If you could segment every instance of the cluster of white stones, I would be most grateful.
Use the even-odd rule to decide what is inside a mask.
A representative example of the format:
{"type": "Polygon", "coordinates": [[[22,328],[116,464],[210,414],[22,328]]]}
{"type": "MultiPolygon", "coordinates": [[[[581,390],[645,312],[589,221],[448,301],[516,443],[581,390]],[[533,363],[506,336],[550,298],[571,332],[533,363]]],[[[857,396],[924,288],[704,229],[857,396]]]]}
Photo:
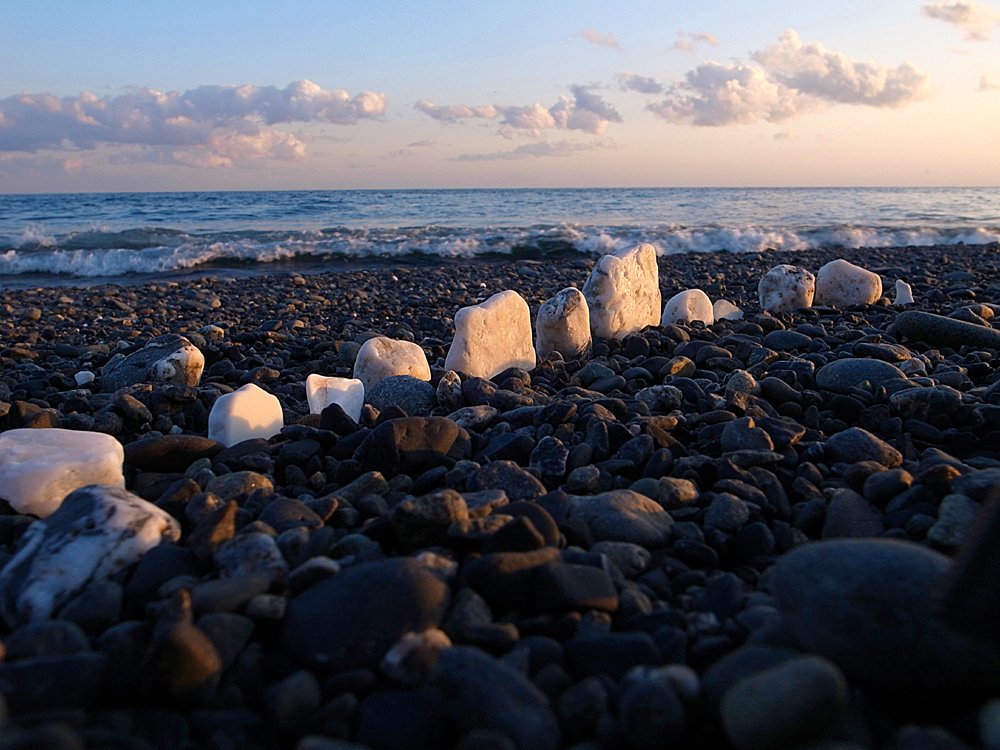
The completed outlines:
{"type": "MultiPolygon", "coordinates": [[[[872,304],[881,299],[883,290],[882,281],[879,275],[842,259],[837,259],[824,265],[815,276],[805,268],[784,264],[776,266],[763,276],[758,287],[760,305],[765,310],[773,312],[807,308],[814,304],[835,307],[872,304]]],[[[900,279],[896,283],[896,305],[913,304],[912,289],[904,282],[900,279]]]]}

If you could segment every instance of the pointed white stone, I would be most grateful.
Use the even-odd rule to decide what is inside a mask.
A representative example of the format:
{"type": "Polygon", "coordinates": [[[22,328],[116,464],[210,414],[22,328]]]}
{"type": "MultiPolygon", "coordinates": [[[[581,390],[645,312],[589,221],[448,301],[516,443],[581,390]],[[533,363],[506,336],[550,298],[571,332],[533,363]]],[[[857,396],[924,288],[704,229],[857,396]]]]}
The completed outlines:
{"type": "Polygon", "coordinates": [[[280,432],[284,425],[281,404],[275,396],[268,393],[255,384],[250,383],[233,392],[222,395],[215,402],[209,416],[208,437],[230,446],[251,438],[260,438],[267,439],[280,432]]]}
{"type": "Polygon", "coordinates": [[[715,322],[713,306],[709,297],[701,289],[689,289],[681,292],[673,296],[665,305],[659,325],[665,325],[677,323],[688,323],[699,320],[709,326],[715,322]]]}
{"type": "Polygon", "coordinates": [[[578,358],[584,355],[591,345],[590,313],[586,299],[578,289],[569,286],[541,305],[536,316],[536,355],[541,358],[554,351],[558,352],[568,359],[578,358]]]}
{"type": "Polygon", "coordinates": [[[112,436],[101,433],[50,428],[46,429],[13,429],[0,434],[0,497],[7,501],[16,512],[45,518],[56,511],[69,493],[77,488],[91,484],[104,484],[124,487],[123,465],[124,453],[122,445],[112,436]]]}
{"type": "Polygon", "coordinates": [[[771,268],[761,279],[758,286],[760,306],[767,311],[786,311],[812,307],[816,284],[815,276],[805,268],[785,264],[781,264],[771,268]]]}
{"type": "Polygon", "coordinates": [[[713,312],[716,320],[739,320],[743,318],[744,313],[740,308],[727,300],[723,299],[719,299],[713,305],[713,312]]]}
{"type": "Polygon", "coordinates": [[[897,305],[902,305],[911,304],[915,301],[912,294],[912,289],[909,284],[901,280],[897,280],[895,285],[896,297],[894,304],[897,305]]]}
{"type": "Polygon", "coordinates": [[[815,304],[820,305],[842,307],[853,305],[873,304],[882,296],[882,287],[881,278],[876,274],[842,259],[837,259],[823,266],[817,274],[815,304]]]}
{"type": "Polygon", "coordinates": [[[420,380],[429,381],[431,376],[425,353],[421,347],[415,343],[383,337],[375,337],[365,342],[361,347],[355,360],[354,377],[362,382],[366,393],[370,392],[373,386],[383,379],[398,375],[409,375],[420,380]]]}
{"type": "Polygon", "coordinates": [[[655,248],[648,244],[641,244],[635,247],[621,250],[613,254],[602,256],[595,265],[583,288],[589,307],[592,332],[595,337],[623,339],[649,325],[659,324],[661,300],[655,248]]]}
{"type": "Polygon", "coordinates": [[[336,403],[342,407],[345,413],[357,422],[364,404],[365,394],[364,386],[361,380],[338,377],[327,377],[317,374],[310,374],[306,380],[306,390],[307,400],[311,414],[319,414],[329,405],[336,403]]]}
{"type": "Polygon", "coordinates": [[[535,367],[536,357],[532,342],[530,310],[525,300],[516,291],[506,290],[492,296],[481,304],[460,309],[455,316],[456,332],[445,361],[445,368],[472,376],[488,379],[510,367],[518,367],[529,371],[535,367]]]}

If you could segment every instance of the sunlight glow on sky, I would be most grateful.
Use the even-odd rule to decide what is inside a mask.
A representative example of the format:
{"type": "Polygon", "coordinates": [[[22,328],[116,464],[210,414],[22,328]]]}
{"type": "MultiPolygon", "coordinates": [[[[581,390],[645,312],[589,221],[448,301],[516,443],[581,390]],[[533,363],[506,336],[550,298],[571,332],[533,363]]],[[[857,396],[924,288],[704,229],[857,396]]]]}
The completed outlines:
{"type": "Polygon", "coordinates": [[[363,3],[162,0],[157,4],[107,0],[11,0],[5,6],[0,49],[0,192],[480,187],[998,185],[1000,177],[1000,7],[975,0],[798,0],[722,0],[696,4],[627,0],[612,4],[584,0],[404,3],[397,0],[363,3]]]}

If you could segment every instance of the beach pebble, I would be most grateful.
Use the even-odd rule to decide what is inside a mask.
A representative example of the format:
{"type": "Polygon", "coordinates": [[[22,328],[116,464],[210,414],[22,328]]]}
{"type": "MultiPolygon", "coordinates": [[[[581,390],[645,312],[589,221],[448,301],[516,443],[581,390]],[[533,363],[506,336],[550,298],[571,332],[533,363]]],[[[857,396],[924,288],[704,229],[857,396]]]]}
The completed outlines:
{"type": "Polygon", "coordinates": [[[641,244],[599,258],[585,283],[582,291],[588,302],[592,332],[595,337],[621,339],[647,326],[659,324],[661,312],[661,298],[655,247],[647,244],[641,244]]]}
{"type": "Polygon", "coordinates": [[[462,495],[453,489],[445,489],[438,492],[403,501],[394,507],[389,518],[400,542],[411,548],[427,547],[443,543],[446,539],[449,526],[453,523],[461,523],[469,519],[468,507],[462,495]]]}
{"type": "Polygon", "coordinates": [[[136,562],[150,549],[165,541],[177,541],[180,537],[180,524],[164,511],[121,488],[107,485],[91,485],[72,491],[53,514],[29,527],[22,540],[22,546],[0,573],[0,612],[10,625],[50,618],[72,598],[94,584],[109,580],[121,570],[136,562]]]}
{"type": "Polygon", "coordinates": [[[661,326],[678,323],[690,323],[698,320],[709,326],[715,322],[715,318],[712,304],[707,294],[699,289],[689,289],[676,294],[667,301],[664,307],[660,321],[661,326]]]}
{"type": "MultiPolygon", "coordinates": [[[[195,435],[166,435],[140,439],[126,445],[124,451],[124,464],[145,471],[162,472],[185,471],[195,462],[203,459],[207,460],[215,457],[225,446],[212,439],[195,435]]],[[[211,468],[210,460],[205,468],[211,468]]]]}
{"type": "Polygon", "coordinates": [[[892,380],[905,380],[907,376],[895,365],[878,359],[849,357],[835,360],[820,367],[816,374],[816,383],[821,389],[844,393],[866,381],[875,387],[892,380]]]}
{"type": "Polygon", "coordinates": [[[965,345],[991,349],[1000,349],[1000,330],[986,326],[921,311],[909,310],[898,314],[888,332],[894,335],[934,345],[956,348],[965,345]]]}
{"type": "Polygon", "coordinates": [[[536,356],[532,341],[530,309],[524,299],[516,291],[506,290],[492,296],[480,304],[460,309],[455,315],[455,334],[445,360],[445,368],[487,380],[509,368],[516,367],[531,371],[536,365],[536,356]]]}
{"type": "Polygon", "coordinates": [[[954,493],[944,496],[938,509],[937,522],[927,531],[927,538],[934,543],[947,548],[954,548],[960,545],[972,527],[981,507],[980,504],[963,494],[954,493]]]}
{"type": "Polygon", "coordinates": [[[437,405],[436,389],[429,382],[407,375],[397,375],[382,379],[376,383],[366,395],[366,401],[381,412],[393,406],[397,406],[405,411],[408,416],[428,416],[437,405]]]}
{"type": "Polygon", "coordinates": [[[316,373],[306,376],[306,393],[310,414],[320,414],[325,408],[334,403],[339,404],[346,414],[357,423],[365,400],[365,393],[364,386],[360,380],[356,379],[337,377],[325,377],[316,373]]]}
{"type": "Polygon", "coordinates": [[[92,484],[126,486],[123,472],[124,450],[120,442],[109,435],[53,428],[43,429],[22,428],[9,430],[0,434],[0,498],[6,500],[16,512],[45,518],[55,512],[69,493],[77,488],[92,484]]]}
{"type": "Polygon", "coordinates": [[[209,415],[208,424],[208,437],[230,447],[249,439],[256,438],[267,439],[279,433],[285,424],[280,401],[274,396],[253,383],[248,383],[237,390],[220,396],[215,402],[209,415]]]}
{"type": "Polygon", "coordinates": [[[436,390],[436,396],[438,404],[441,408],[449,412],[453,412],[461,408],[464,403],[461,386],[461,380],[459,375],[453,371],[447,370],[442,375],[438,383],[436,390]]]}
{"type": "Polygon", "coordinates": [[[284,580],[287,576],[289,568],[274,538],[270,534],[249,532],[245,531],[237,534],[220,546],[213,555],[221,578],[238,578],[263,577],[273,581],[284,580]]]}
{"type": "Polygon", "coordinates": [[[635,667],[626,675],[620,700],[619,714],[622,731],[629,747],[636,749],[669,747],[683,734],[686,722],[686,711],[668,671],[669,667],[653,668],[635,667]]]}
{"type": "Polygon", "coordinates": [[[602,493],[592,496],[570,496],[570,502],[567,510],[570,517],[579,519],[586,523],[596,541],[605,540],[627,542],[653,548],[669,543],[673,520],[663,507],[650,498],[633,491],[621,489],[602,493]]]}
{"type": "Polygon", "coordinates": [[[817,274],[816,283],[815,304],[837,307],[871,304],[877,301],[882,295],[882,283],[879,275],[841,259],[837,259],[823,266],[817,274]]]}
{"type": "Polygon", "coordinates": [[[835,434],[826,440],[825,446],[827,453],[836,461],[852,464],[864,461],[874,461],[890,469],[899,466],[902,462],[902,455],[893,447],[871,433],[859,427],[852,427],[835,434]]]}
{"type": "Polygon", "coordinates": [[[745,316],[742,310],[730,301],[723,299],[718,299],[713,305],[713,313],[716,320],[740,320],[745,316]]]}
{"type": "Polygon", "coordinates": [[[117,359],[113,357],[103,368],[100,379],[101,386],[106,391],[115,391],[139,383],[167,383],[185,386],[198,386],[205,362],[204,355],[187,338],[174,334],[165,334],[151,339],[141,349],[117,359]]]}
{"type": "Polygon", "coordinates": [[[425,353],[421,347],[413,342],[378,336],[365,341],[361,346],[353,365],[353,377],[363,384],[365,394],[369,393],[376,383],[388,377],[399,375],[408,375],[428,382],[431,378],[430,370],[425,353]]]}
{"type": "Polygon", "coordinates": [[[897,280],[895,284],[895,290],[896,296],[893,304],[898,305],[914,304],[914,299],[911,286],[902,280],[897,280]]]}
{"type": "Polygon", "coordinates": [[[403,684],[415,685],[430,676],[441,652],[452,646],[452,642],[445,632],[436,628],[429,628],[418,633],[407,633],[387,652],[380,665],[382,672],[392,679],[403,684]]]}
{"type": "Polygon", "coordinates": [[[431,468],[448,464],[458,460],[471,458],[471,441],[468,432],[453,421],[444,417],[409,417],[386,421],[368,433],[353,455],[365,471],[378,470],[388,478],[400,473],[406,473],[412,476],[431,468]]]}
{"type": "Polygon", "coordinates": [[[574,287],[568,287],[546,301],[539,308],[535,319],[536,342],[536,356],[543,360],[550,352],[559,352],[565,359],[575,359],[585,356],[591,345],[591,331],[589,307],[583,293],[574,287]]]}
{"type": "Polygon", "coordinates": [[[761,308],[767,311],[785,311],[808,307],[812,305],[815,289],[815,276],[805,268],[784,264],[771,268],[761,279],[758,285],[758,295],[761,308]]]}

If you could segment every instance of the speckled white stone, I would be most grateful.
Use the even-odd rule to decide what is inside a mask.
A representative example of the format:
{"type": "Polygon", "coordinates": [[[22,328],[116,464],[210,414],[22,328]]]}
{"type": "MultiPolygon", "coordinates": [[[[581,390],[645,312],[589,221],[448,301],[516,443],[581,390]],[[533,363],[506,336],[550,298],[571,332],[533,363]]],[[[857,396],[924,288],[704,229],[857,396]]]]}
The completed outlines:
{"type": "Polygon", "coordinates": [[[374,385],[386,378],[399,375],[408,375],[420,380],[429,381],[431,376],[429,366],[423,349],[416,343],[382,337],[368,339],[360,348],[354,365],[354,378],[361,381],[367,394],[374,385]]]}
{"type": "Polygon", "coordinates": [[[812,307],[816,284],[815,276],[807,269],[786,264],[780,264],[769,270],[761,279],[758,286],[758,291],[760,306],[767,311],[785,311],[812,307]]]}
{"type": "Polygon", "coordinates": [[[592,333],[596,337],[621,339],[650,325],[658,325],[660,318],[661,299],[655,248],[647,243],[600,257],[582,289],[589,306],[592,333]]]}
{"type": "Polygon", "coordinates": [[[584,355],[591,345],[590,314],[586,299],[578,289],[570,287],[561,291],[541,305],[536,316],[536,354],[541,359],[551,352],[558,352],[568,359],[578,358],[584,355]]]}
{"type": "Polygon", "coordinates": [[[345,413],[357,422],[364,404],[365,392],[363,383],[358,379],[351,379],[340,377],[328,377],[317,374],[310,374],[306,380],[306,390],[307,400],[311,414],[319,414],[329,405],[336,403],[342,407],[345,413]]]}
{"type": "Polygon", "coordinates": [[[724,299],[719,299],[713,305],[713,312],[716,320],[739,320],[743,318],[744,314],[742,310],[734,304],[724,299]]]}
{"type": "Polygon", "coordinates": [[[715,322],[714,310],[710,299],[705,292],[699,289],[689,289],[675,295],[665,304],[661,318],[660,325],[700,321],[710,325],[715,322]]]}
{"type": "Polygon", "coordinates": [[[842,259],[837,259],[823,266],[817,274],[815,304],[836,307],[841,307],[874,303],[882,296],[881,278],[876,274],[842,259]]]}
{"type": "Polygon", "coordinates": [[[45,518],[56,511],[69,493],[82,486],[93,484],[104,484],[124,487],[123,465],[124,457],[123,447],[114,437],[101,433],[50,428],[46,429],[13,429],[0,434],[0,497],[7,501],[16,512],[45,518]]]}
{"type": "Polygon", "coordinates": [[[901,305],[911,304],[915,301],[912,294],[912,289],[909,284],[901,280],[897,280],[895,286],[896,296],[894,304],[901,305]]]}
{"type": "Polygon", "coordinates": [[[208,437],[230,446],[251,438],[260,438],[267,439],[280,432],[284,425],[282,409],[278,399],[255,384],[249,383],[232,393],[222,395],[215,402],[209,416],[208,437]]]}
{"type": "Polygon", "coordinates": [[[518,367],[529,371],[535,367],[536,357],[532,341],[530,310],[525,300],[516,291],[506,290],[492,296],[480,304],[460,309],[455,316],[455,334],[445,360],[445,368],[472,376],[488,379],[510,367],[518,367]]]}

